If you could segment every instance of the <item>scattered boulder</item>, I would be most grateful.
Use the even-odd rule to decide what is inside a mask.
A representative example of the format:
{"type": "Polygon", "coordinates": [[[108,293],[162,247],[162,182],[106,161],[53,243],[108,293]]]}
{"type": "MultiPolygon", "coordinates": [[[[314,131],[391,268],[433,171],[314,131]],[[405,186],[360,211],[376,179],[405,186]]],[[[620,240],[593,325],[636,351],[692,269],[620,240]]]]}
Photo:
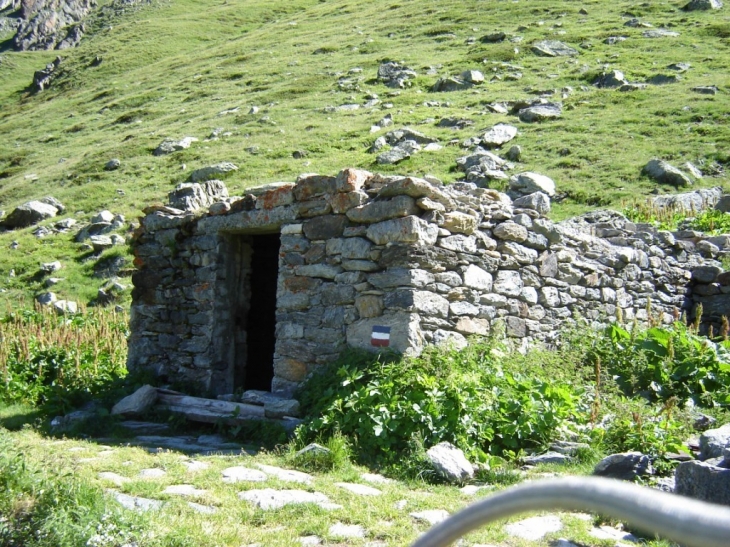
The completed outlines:
{"type": "Polygon", "coordinates": [[[652,30],[647,30],[642,33],[642,36],[646,38],[657,38],[672,37],[676,37],[680,36],[680,33],[674,31],[670,31],[665,29],[650,29],[652,30]]]}
{"type": "Polygon", "coordinates": [[[550,57],[569,56],[577,56],[579,52],[575,49],[562,42],[554,40],[544,40],[533,44],[531,50],[538,55],[550,57]]]}
{"type": "Polygon", "coordinates": [[[404,126],[403,128],[389,132],[385,136],[386,142],[392,146],[405,141],[411,141],[420,144],[425,144],[438,143],[437,139],[430,137],[420,132],[404,126]]]}
{"type": "Polygon", "coordinates": [[[393,88],[404,88],[411,85],[410,79],[417,77],[417,73],[413,70],[398,63],[393,61],[388,61],[381,64],[378,69],[378,79],[383,82],[386,86],[393,88]]]}
{"type": "Polygon", "coordinates": [[[623,73],[618,70],[613,70],[608,72],[604,72],[592,83],[600,88],[617,88],[627,83],[628,83],[623,73]]]}
{"type": "Polygon", "coordinates": [[[412,154],[420,151],[420,146],[413,141],[405,141],[400,143],[389,150],[377,156],[376,161],[379,164],[395,164],[411,157],[412,154]]]}
{"type": "Polygon", "coordinates": [[[652,473],[651,463],[648,456],[638,452],[621,453],[613,454],[603,459],[595,466],[593,474],[598,476],[602,476],[622,480],[633,480],[638,477],[652,473]]]}
{"type": "Polygon", "coordinates": [[[194,137],[184,137],[178,141],[174,139],[166,139],[159,144],[153,153],[156,156],[162,156],[190,148],[190,145],[198,140],[194,137]]]}
{"type": "Polygon", "coordinates": [[[651,85],[666,85],[676,83],[682,80],[681,75],[675,74],[657,74],[646,80],[647,83],[651,85]]]}
{"type": "Polygon", "coordinates": [[[50,274],[60,270],[62,266],[60,261],[53,261],[55,262],[45,263],[41,264],[40,271],[44,274],[50,274]]]}
{"type": "Polygon", "coordinates": [[[723,2],[720,0],[692,0],[682,8],[687,11],[704,10],[712,10],[721,9],[723,6],[723,2]]]}
{"type": "Polygon", "coordinates": [[[490,129],[482,136],[481,141],[482,145],[488,148],[498,147],[514,139],[518,132],[517,128],[511,125],[501,123],[494,126],[490,129]]]}
{"type": "Polygon", "coordinates": [[[454,482],[459,483],[472,478],[474,474],[474,468],[464,455],[460,449],[448,442],[442,442],[428,449],[426,454],[437,473],[450,482],[454,482]]]}
{"type": "Polygon", "coordinates": [[[477,70],[468,70],[462,72],[460,76],[462,80],[468,83],[475,85],[479,84],[484,83],[485,79],[483,73],[477,70]]]}
{"type": "Polygon", "coordinates": [[[207,181],[217,177],[224,176],[238,170],[238,167],[232,163],[228,162],[222,162],[217,164],[198,169],[193,171],[189,178],[191,182],[196,182],[207,181]]]}
{"type": "Polygon", "coordinates": [[[95,235],[89,237],[89,241],[95,253],[99,253],[114,246],[114,243],[110,237],[105,235],[95,235]]]}
{"type": "Polygon", "coordinates": [[[121,162],[119,159],[115,158],[110,160],[105,164],[104,169],[108,171],[116,170],[117,169],[121,166],[121,162]]]}
{"type": "Polygon", "coordinates": [[[31,201],[21,205],[11,212],[2,222],[3,226],[13,229],[24,228],[38,223],[45,219],[55,217],[59,212],[59,208],[39,200],[37,201],[31,201]]]}
{"type": "Polygon", "coordinates": [[[717,86],[713,85],[706,86],[697,86],[690,89],[697,93],[709,95],[713,95],[717,94],[719,90],[717,86]]]}
{"type": "Polygon", "coordinates": [[[125,417],[138,416],[142,415],[151,409],[157,400],[157,389],[149,385],[144,385],[132,394],[121,399],[111,410],[111,415],[120,415],[125,417]]]}
{"type": "Polygon", "coordinates": [[[36,301],[40,304],[44,306],[50,305],[57,301],[57,297],[55,293],[51,292],[47,292],[42,294],[41,294],[36,297],[36,301]]]}
{"type": "Polygon", "coordinates": [[[670,184],[677,187],[684,187],[689,186],[693,183],[688,176],[672,165],[665,161],[657,159],[652,159],[647,163],[643,169],[643,173],[660,183],[666,184],[670,184]]]}
{"type": "Polygon", "coordinates": [[[48,88],[57,75],[57,71],[63,59],[59,56],[51,63],[47,64],[45,68],[34,72],[32,87],[34,92],[41,92],[48,88]]]}
{"type": "Polygon", "coordinates": [[[538,122],[558,118],[562,116],[562,106],[558,103],[546,103],[544,104],[539,104],[519,110],[518,114],[521,121],[529,123],[538,122]]]}
{"type": "Polygon", "coordinates": [[[78,312],[78,305],[75,301],[62,300],[58,300],[52,303],[55,312],[60,315],[74,314],[78,312]]]}
{"type": "Polygon", "coordinates": [[[521,146],[517,145],[511,146],[506,155],[507,159],[511,161],[520,161],[522,152],[521,146]]]}
{"type": "Polygon", "coordinates": [[[471,88],[473,84],[458,77],[439,78],[436,83],[430,88],[430,91],[435,92],[448,92],[465,90],[471,88]]]}
{"type": "Polygon", "coordinates": [[[195,211],[202,208],[208,207],[214,203],[229,198],[227,188],[223,182],[218,180],[209,180],[201,184],[197,183],[184,183],[178,184],[174,190],[168,194],[168,202],[171,207],[185,211],[195,211]]]}
{"type": "Polygon", "coordinates": [[[499,31],[482,36],[479,40],[480,42],[485,43],[496,43],[504,41],[506,38],[506,33],[499,31]]]}

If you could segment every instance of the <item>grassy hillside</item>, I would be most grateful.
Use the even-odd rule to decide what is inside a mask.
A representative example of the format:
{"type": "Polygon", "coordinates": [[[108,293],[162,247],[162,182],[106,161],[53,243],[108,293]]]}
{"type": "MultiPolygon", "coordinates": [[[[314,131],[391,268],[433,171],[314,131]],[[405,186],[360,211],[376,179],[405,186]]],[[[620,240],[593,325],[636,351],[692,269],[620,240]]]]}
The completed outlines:
{"type": "MultiPolygon", "coordinates": [[[[460,179],[454,160],[466,152],[458,143],[501,121],[517,125],[523,156],[515,171],[536,171],[552,177],[566,198],[553,209],[557,219],[600,205],[616,207],[649,194],[658,185],[641,175],[643,165],[654,156],[679,164],[689,161],[719,176],[703,178],[697,186],[725,185],[723,169],[730,157],[730,134],[727,130],[730,82],[730,8],[709,12],[682,12],[683,1],[633,3],[601,0],[572,1],[386,0],[293,0],[277,3],[254,0],[190,1],[186,0],[155,1],[113,16],[101,10],[87,25],[89,32],[77,49],[54,52],[13,52],[6,41],[0,64],[0,209],[7,211],[28,200],[53,195],[68,207],[67,215],[84,222],[104,208],[133,220],[147,204],[160,200],[193,169],[222,161],[233,161],[240,170],[226,181],[233,195],[260,183],[293,179],[302,172],[334,173],[348,165],[384,172],[436,175],[447,182],[460,179]],[[410,126],[441,140],[442,150],[420,153],[396,166],[378,166],[367,149],[381,132],[370,133],[370,126],[390,112],[395,127],[410,126]],[[549,99],[564,102],[562,119],[538,124],[521,123],[516,115],[491,113],[489,103],[535,97],[546,90],[557,90],[549,99]],[[643,81],[656,75],[673,73],[668,64],[690,63],[679,82],[626,93],[590,85],[601,70],[622,70],[629,81],[643,81]],[[376,80],[377,68],[384,59],[401,61],[419,73],[410,88],[394,91],[376,80]],[[444,93],[429,92],[436,80],[469,69],[483,71],[487,81],[471,90],[444,93]],[[61,75],[48,90],[33,95],[28,90],[34,73],[61,53],[61,75]],[[577,57],[546,58],[535,55],[529,46],[541,39],[561,40],[580,51],[577,57]],[[179,139],[187,135],[201,139],[186,150],[158,158],[151,152],[166,137],[179,139]],[[644,38],[646,28],[624,26],[631,17],[680,33],[678,37],[644,38]],[[459,131],[435,125],[444,117],[466,118],[475,124],[459,131]],[[496,31],[506,32],[507,41],[483,44],[478,38],[496,31]],[[716,84],[717,95],[697,94],[692,87],[716,84]],[[105,171],[104,164],[113,157],[122,160],[119,170],[105,171]],[[603,42],[610,36],[626,36],[626,40],[610,45],[603,42]],[[357,110],[330,109],[345,104],[360,104],[357,110]],[[381,102],[374,107],[363,106],[374,94],[381,102]],[[205,140],[218,128],[221,134],[216,140],[205,140]]],[[[60,296],[88,302],[105,280],[92,277],[99,258],[73,241],[73,232],[36,238],[32,228],[0,234],[0,298],[12,303],[43,291],[38,265],[58,258],[65,267],[55,275],[65,279],[52,289],[60,296]]],[[[125,254],[114,249],[104,255],[125,254]]]]}

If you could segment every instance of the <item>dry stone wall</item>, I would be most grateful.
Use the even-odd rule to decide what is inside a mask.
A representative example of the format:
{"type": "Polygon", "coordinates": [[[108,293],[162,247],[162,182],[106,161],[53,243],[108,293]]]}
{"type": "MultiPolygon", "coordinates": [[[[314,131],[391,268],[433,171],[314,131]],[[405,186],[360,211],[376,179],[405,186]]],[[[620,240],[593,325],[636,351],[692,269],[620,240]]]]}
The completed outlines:
{"type": "Polygon", "coordinates": [[[720,288],[717,252],[699,249],[693,234],[662,232],[651,226],[634,224],[618,213],[596,212],[557,225],[542,215],[549,198],[538,192],[514,201],[505,194],[464,182],[445,185],[434,179],[379,175],[347,168],[335,176],[303,175],[294,183],[280,183],[254,189],[247,196],[231,198],[220,181],[180,185],[170,196],[170,205],[147,209],[133,246],[136,258],[128,368],[149,368],[166,379],[194,382],[219,395],[241,387],[235,369],[258,366],[239,357],[249,340],[240,316],[256,287],[251,285],[252,252],[257,234],[279,234],[272,391],[288,396],[315,368],[334,359],[348,346],[381,349],[384,345],[406,354],[418,354],[426,344],[464,345],[469,335],[487,335],[500,324],[507,336],[525,341],[555,341],[561,326],[579,317],[599,325],[620,317],[645,321],[650,314],[667,324],[692,307],[691,284],[720,288]]]}

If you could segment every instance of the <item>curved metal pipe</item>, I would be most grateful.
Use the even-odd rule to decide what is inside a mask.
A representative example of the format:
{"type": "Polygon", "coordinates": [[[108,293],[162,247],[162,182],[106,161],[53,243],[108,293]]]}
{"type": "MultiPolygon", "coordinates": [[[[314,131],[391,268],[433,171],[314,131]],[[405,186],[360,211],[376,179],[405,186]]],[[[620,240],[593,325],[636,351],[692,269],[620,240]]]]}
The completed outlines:
{"type": "Polygon", "coordinates": [[[571,477],[523,484],[480,500],[433,527],[413,543],[412,547],[446,547],[465,534],[485,524],[524,512],[544,510],[571,510],[592,512],[621,520],[645,532],[654,533],[688,547],[730,547],[730,507],[716,505],[616,480],[592,477],[571,477]]]}

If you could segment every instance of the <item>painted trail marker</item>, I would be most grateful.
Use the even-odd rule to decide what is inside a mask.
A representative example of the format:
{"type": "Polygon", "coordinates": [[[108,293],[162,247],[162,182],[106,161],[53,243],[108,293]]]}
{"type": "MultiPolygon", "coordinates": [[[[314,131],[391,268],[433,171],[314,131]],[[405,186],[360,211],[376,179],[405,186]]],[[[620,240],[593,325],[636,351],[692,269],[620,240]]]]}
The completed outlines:
{"type": "Polygon", "coordinates": [[[390,342],[390,333],[391,327],[381,326],[372,326],[371,343],[372,346],[381,347],[388,347],[390,342]]]}

